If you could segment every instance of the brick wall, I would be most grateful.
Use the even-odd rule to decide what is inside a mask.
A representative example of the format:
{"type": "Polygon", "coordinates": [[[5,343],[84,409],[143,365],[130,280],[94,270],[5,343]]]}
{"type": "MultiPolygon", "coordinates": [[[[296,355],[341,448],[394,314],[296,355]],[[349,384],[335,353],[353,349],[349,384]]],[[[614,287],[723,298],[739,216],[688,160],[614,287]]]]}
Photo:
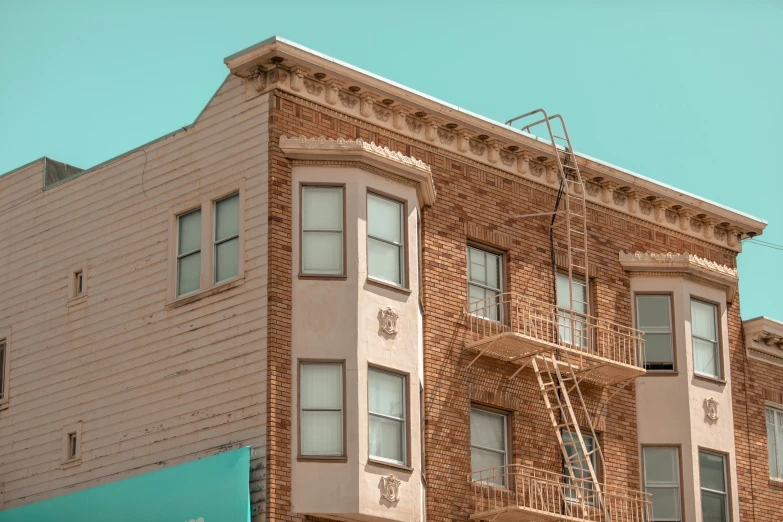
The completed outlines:
{"type": "Polygon", "coordinates": [[[741,521],[763,522],[783,520],[783,484],[770,481],[766,427],[766,401],[779,403],[783,388],[783,368],[746,357],[745,340],[739,317],[739,298],[729,310],[729,333],[730,337],[733,404],[735,425],[735,438],[741,521]]]}
{"type": "MultiPolygon", "coordinates": [[[[517,367],[485,358],[466,370],[472,357],[462,349],[465,332],[461,314],[467,302],[466,243],[473,240],[506,251],[507,289],[551,303],[552,287],[548,229],[549,218],[515,219],[513,215],[553,210],[555,191],[524,180],[513,179],[487,166],[402,136],[284,93],[276,92],[272,104],[270,121],[269,316],[269,458],[267,503],[269,520],[291,520],[290,505],[290,389],[291,209],[291,163],[283,158],[277,146],[279,135],[361,139],[419,158],[431,165],[438,196],[435,206],[424,211],[422,221],[424,304],[425,428],[428,520],[466,519],[472,509],[469,484],[470,460],[469,411],[472,399],[512,411],[513,424],[511,445],[513,462],[561,471],[561,456],[532,371],[524,370],[512,381],[507,380],[517,367]]],[[[618,251],[689,252],[722,263],[734,264],[733,253],[600,207],[589,206],[589,238],[594,315],[624,324],[631,325],[630,281],[618,262],[618,251]]],[[[639,461],[633,384],[614,397],[600,425],[608,483],[640,489],[639,461]]],[[[608,391],[584,385],[583,389],[588,403],[594,406],[608,391]]],[[[729,327],[736,329],[740,319],[734,311],[729,327]]],[[[563,251],[562,235],[557,236],[556,251],[563,251]]]]}

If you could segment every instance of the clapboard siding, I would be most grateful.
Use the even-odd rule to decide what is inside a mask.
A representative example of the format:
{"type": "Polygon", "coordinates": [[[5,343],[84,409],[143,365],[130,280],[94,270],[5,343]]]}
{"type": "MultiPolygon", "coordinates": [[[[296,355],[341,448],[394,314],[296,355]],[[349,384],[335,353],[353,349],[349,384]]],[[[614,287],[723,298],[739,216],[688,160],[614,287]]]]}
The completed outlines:
{"type": "MultiPolygon", "coordinates": [[[[254,446],[254,470],[265,453],[266,396],[268,181],[268,96],[246,100],[239,79],[227,78],[194,125],[151,143],[43,192],[41,160],[0,177],[0,318],[0,328],[12,327],[10,405],[0,413],[0,476],[4,509],[102,484],[245,445],[254,446]],[[245,188],[245,278],[240,285],[179,307],[166,307],[170,209],[205,200],[212,191],[239,186],[242,181],[245,188]],[[61,468],[62,427],[82,420],[82,461],[78,466],[61,468]],[[71,267],[87,261],[87,297],[84,303],[69,304],[67,290],[71,267]]],[[[252,473],[252,502],[263,500],[263,474],[252,473]]]]}

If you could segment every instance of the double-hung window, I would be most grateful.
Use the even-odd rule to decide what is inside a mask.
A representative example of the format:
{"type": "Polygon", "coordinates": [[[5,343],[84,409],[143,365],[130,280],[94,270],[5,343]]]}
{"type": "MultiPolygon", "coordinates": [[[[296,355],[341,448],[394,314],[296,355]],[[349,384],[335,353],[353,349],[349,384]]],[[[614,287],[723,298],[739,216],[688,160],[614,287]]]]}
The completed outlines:
{"type": "Polygon", "coordinates": [[[475,315],[495,321],[502,321],[502,315],[499,295],[502,291],[502,263],[500,255],[473,247],[468,245],[467,249],[468,271],[468,299],[469,305],[468,310],[475,315]]]}
{"type": "Polygon", "coordinates": [[[783,480],[783,411],[773,408],[766,408],[766,419],[770,477],[779,480],[783,480]]]}
{"type": "Polygon", "coordinates": [[[649,371],[670,371],[674,369],[674,360],[672,326],[671,299],[669,295],[636,295],[637,327],[644,332],[645,348],[645,368],[649,371]]]}
{"type": "Polygon", "coordinates": [[[679,464],[679,455],[677,447],[645,447],[643,451],[644,483],[645,491],[651,495],[653,514],[652,522],[678,522],[682,521],[681,506],[680,477],[679,464]]]}
{"type": "Polygon", "coordinates": [[[715,378],[721,378],[721,366],[718,333],[717,305],[695,299],[691,299],[691,321],[694,362],[694,371],[699,374],[715,378]]]}
{"type": "Polygon", "coordinates": [[[343,373],[343,364],[339,362],[300,362],[300,395],[299,399],[300,407],[300,455],[304,457],[337,457],[344,456],[344,435],[343,431],[344,423],[343,398],[344,394],[343,373]]]}
{"type": "Polygon", "coordinates": [[[214,258],[214,282],[218,283],[237,277],[239,268],[239,194],[235,194],[215,202],[214,258]]]}
{"type": "Polygon", "coordinates": [[[595,441],[593,437],[583,434],[582,437],[585,442],[586,454],[578,443],[578,436],[574,432],[563,430],[561,433],[568,457],[569,463],[563,461],[564,476],[566,476],[565,483],[574,487],[564,489],[567,501],[578,502],[580,495],[587,505],[595,505],[594,486],[585,454],[589,455],[589,461],[597,475],[595,441]],[[575,480],[571,479],[567,464],[570,463],[575,480]]]}
{"type": "Polygon", "coordinates": [[[0,337],[0,403],[6,402],[8,398],[8,384],[7,380],[8,358],[8,344],[6,339],[0,337]]]}
{"type": "Polygon", "coordinates": [[[367,240],[368,274],[370,278],[398,286],[405,286],[404,237],[405,233],[404,220],[404,206],[402,202],[371,193],[367,194],[367,240]]]}
{"type": "Polygon", "coordinates": [[[176,296],[181,296],[200,290],[201,256],[201,210],[197,209],[178,216],[177,220],[178,224],[177,257],[177,265],[176,296]]]}
{"type": "Polygon", "coordinates": [[[576,345],[583,348],[588,346],[588,329],[587,316],[588,312],[587,297],[587,284],[585,280],[576,276],[572,277],[572,282],[569,287],[569,278],[567,274],[558,273],[556,277],[557,301],[559,321],[559,333],[561,341],[566,344],[576,345]]]}
{"type": "Polygon", "coordinates": [[[699,465],[702,515],[702,522],[729,522],[729,510],[726,465],[726,459],[724,455],[699,450],[699,465]]]}
{"type": "Polygon", "coordinates": [[[508,464],[507,415],[491,412],[480,408],[472,407],[470,416],[471,467],[473,475],[473,479],[496,485],[505,485],[505,477],[506,473],[503,467],[508,464]]]}
{"type": "Polygon", "coordinates": [[[406,376],[374,368],[370,368],[368,372],[369,453],[370,459],[406,466],[407,462],[406,381],[406,376]]]}
{"type": "Polygon", "coordinates": [[[301,209],[302,228],[301,235],[301,273],[307,275],[321,275],[334,276],[344,275],[344,231],[343,186],[338,186],[302,186],[301,209]]]}

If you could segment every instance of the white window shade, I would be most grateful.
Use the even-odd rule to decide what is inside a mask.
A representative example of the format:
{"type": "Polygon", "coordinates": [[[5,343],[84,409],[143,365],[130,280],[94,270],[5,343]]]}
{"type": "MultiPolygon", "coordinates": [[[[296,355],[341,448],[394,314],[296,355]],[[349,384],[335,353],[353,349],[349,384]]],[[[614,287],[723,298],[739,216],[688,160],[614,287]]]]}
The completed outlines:
{"type": "Polygon", "coordinates": [[[368,399],[369,419],[370,457],[379,460],[405,465],[407,449],[406,405],[405,388],[406,378],[400,375],[371,368],[368,372],[368,399]]]}
{"type": "MultiPolygon", "coordinates": [[[[479,472],[507,465],[507,438],[506,415],[491,412],[472,407],[470,420],[471,438],[471,468],[474,475],[474,479],[479,480],[482,476],[479,472]]],[[[499,471],[495,473],[486,473],[482,475],[496,477],[498,485],[502,485],[503,473],[499,471]]]]}
{"type": "Polygon", "coordinates": [[[343,245],[344,238],[343,223],[343,188],[326,186],[307,186],[302,188],[302,274],[340,275],[344,274],[343,245]]]}
{"type": "Polygon", "coordinates": [[[177,239],[177,297],[199,290],[200,286],[201,246],[201,210],[197,210],[178,216],[177,239]]]}
{"type": "Polygon", "coordinates": [[[468,299],[469,305],[468,310],[475,315],[496,321],[501,321],[501,309],[498,296],[502,291],[501,256],[493,253],[469,246],[467,250],[468,270],[468,299]]]}
{"type": "Polygon", "coordinates": [[[228,280],[237,276],[239,272],[239,194],[234,194],[215,203],[215,251],[214,255],[215,265],[215,273],[214,278],[216,283],[228,280]]]}
{"type": "Polygon", "coordinates": [[[569,286],[569,279],[567,274],[558,273],[556,278],[557,300],[557,306],[563,309],[558,312],[560,325],[559,332],[561,340],[565,343],[586,347],[588,343],[588,332],[586,318],[587,312],[587,285],[584,279],[579,279],[574,275],[572,282],[569,286]],[[569,311],[573,305],[573,313],[569,311]]]}
{"type": "Polygon", "coordinates": [[[369,193],[367,199],[367,237],[368,273],[370,277],[399,286],[404,286],[404,246],[403,203],[370,193],[369,193]]]}
{"type": "Polygon", "coordinates": [[[645,362],[647,370],[674,370],[674,359],[671,320],[671,300],[669,295],[638,295],[636,299],[637,313],[637,327],[644,332],[645,348],[645,362]]]}
{"type": "Polygon", "coordinates": [[[343,444],[343,371],[341,363],[317,363],[310,362],[301,364],[300,381],[300,453],[304,456],[340,456],[344,455],[343,444]]]}

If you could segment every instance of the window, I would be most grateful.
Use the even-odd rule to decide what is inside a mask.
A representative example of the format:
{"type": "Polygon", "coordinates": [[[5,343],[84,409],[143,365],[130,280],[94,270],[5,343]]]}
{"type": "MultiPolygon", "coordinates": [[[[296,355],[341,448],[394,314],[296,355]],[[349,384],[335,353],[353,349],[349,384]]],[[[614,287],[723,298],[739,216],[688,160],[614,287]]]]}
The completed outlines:
{"type": "Polygon", "coordinates": [[[562,342],[583,347],[588,346],[587,309],[587,285],[584,279],[579,279],[576,275],[572,279],[572,283],[569,289],[569,279],[567,274],[558,273],[556,278],[557,302],[560,327],[559,334],[562,342]],[[569,311],[572,305],[572,293],[573,295],[573,314],[569,311]]]}
{"type": "MultiPolygon", "coordinates": [[[[565,483],[576,487],[566,489],[565,493],[567,500],[578,502],[580,492],[586,504],[591,505],[595,505],[594,490],[594,486],[588,465],[587,459],[579,443],[577,434],[572,432],[563,430],[561,433],[568,457],[576,479],[576,483],[571,479],[567,463],[563,462],[564,475],[566,475],[565,483]]],[[[589,459],[594,471],[598,474],[596,462],[595,441],[593,437],[582,434],[589,459]]]]}
{"type": "Polygon", "coordinates": [[[195,210],[177,217],[178,228],[177,251],[177,288],[176,293],[177,297],[197,291],[200,287],[201,249],[201,210],[195,210]]]}
{"type": "Polygon", "coordinates": [[[367,205],[367,219],[368,241],[367,248],[369,277],[398,286],[404,286],[404,234],[405,230],[404,221],[403,203],[368,192],[367,205]]]}
{"type": "Polygon", "coordinates": [[[674,371],[674,358],[672,328],[671,299],[669,295],[636,295],[637,327],[644,332],[645,348],[645,368],[650,371],[674,371]]]}
{"type": "Polygon", "coordinates": [[[674,447],[648,447],[643,449],[644,485],[646,492],[652,494],[653,514],[652,522],[681,522],[681,504],[679,458],[678,449],[674,447]]]}
{"type": "Polygon", "coordinates": [[[502,271],[501,256],[469,245],[467,249],[468,271],[468,291],[469,311],[475,315],[496,321],[502,321],[501,313],[500,296],[502,292],[502,271]]]}
{"type": "Polygon", "coordinates": [[[344,275],[344,270],[343,191],[343,187],[327,186],[303,186],[302,190],[301,205],[302,234],[301,245],[301,274],[330,275],[344,275]]]}
{"type": "Polygon", "coordinates": [[[406,465],[407,457],[406,399],[405,395],[406,377],[402,375],[373,368],[369,368],[368,374],[369,438],[369,454],[371,459],[402,465],[406,465]]]}
{"type": "Polygon", "coordinates": [[[74,290],[75,296],[82,295],[83,291],[83,270],[79,270],[74,273],[74,290]]]}
{"type": "Polygon", "coordinates": [[[82,421],[76,423],[62,428],[62,434],[61,465],[67,467],[78,465],[81,461],[82,426],[82,421]]]}
{"type": "Polygon", "coordinates": [[[699,450],[699,464],[702,517],[703,522],[729,522],[728,498],[726,479],[726,464],[724,455],[699,450]]]}
{"type": "Polygon", "coordinates": [[[342,362],[301,362],[300,367],[299,385],[300,389],[300,425],[299,429],[300,447],[300,455],[304,457],[344,457],[344,421],[343,402],[344,398],[343,367],[342,362]]]}
{"type": "Polygon", "coordinates": [[[769,464],[769,469],[770,477],[774,479],[783,480],[783,411],[772,408],[767,408],[766,413],[766,419],[768,446],[769,464]]]}
{"type": "Polygon", "coordinates": [[[0,403],[6,402],[8,398],[7,385],[8,385],[7,380],[8,350],[6,339],[0,339],[0,403]]]}
{"type": "Polygon", "coordinates": [[[214,282],[219,283],[238,276],[239,270],[239,194],[235,194],[215,202],[214,258],[214,282]]]}
{"type": "Polygon", "coordinates": [[[507,415],[492,412],[474,407],[471,410],[470,422],[471,452],[471,466],[474,480],[482,480],[486,478],[495,485],[505,485],[505,470],[488,471],[494,468],[505,466],[508,462],[507,415]],[[478,473],[486,470],[486,473],[478,473]]]}
{"type": "Polygon", "coordinates": [[[718,337],[717,305],[691,299],[691,323],[694,358],[694,371],[699,374],[715,378],[721,378],[721,367],[718,337]]]}
{"type": "Polygon", "coordinates": [[[68,434],[67,441],[67,458],[70,459],[76,458],[77,452],[77,433],[73,432],[68,434]]]}

